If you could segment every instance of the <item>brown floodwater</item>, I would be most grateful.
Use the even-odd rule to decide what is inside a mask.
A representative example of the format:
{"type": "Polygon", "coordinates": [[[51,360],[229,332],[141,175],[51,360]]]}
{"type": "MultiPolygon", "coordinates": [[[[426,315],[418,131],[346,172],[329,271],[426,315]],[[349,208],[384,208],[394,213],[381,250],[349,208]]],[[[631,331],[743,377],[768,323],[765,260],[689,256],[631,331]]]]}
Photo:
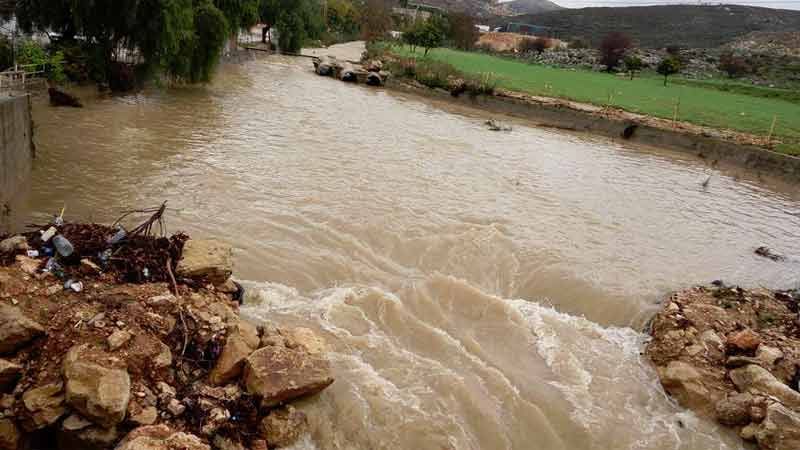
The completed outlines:
{"type": "Polygon", "coordinates": [[[700,450],[741,448],[738,438],[676,406],[667,398],[641,353],[646,337],[639,331],[668,291],[718,279],[747,286],[793,287],[800,272],[800,195],[797,188],[708,166],[691,155],[627,146],[604,139],[540,128],[506,117],[515,130],[498,134],[485,130],[486,113],[453,105],[346,84],[312,75],[309,60],[272,57],[223,67],[212,85],[179,89],[149,89],[137,95],[104,97],[85,91],[83,109],[51,109],[39,98],[34,111],[38,152],[30,192],[15,217],[17,224],[43,222],[66,204],[68,219],[111,222],[125,210],[169,202],[168,229],[223,240],[235,246],[235,274],[250,288],[244,312],[251,320],[309,326],[327,336],[337,382],[318,398],[300,403],[310,417],[313,429],[295,448],[342,449],[611,449],[700,450]],[[762,244],[788,256],[782,263],[752,254],[762,244]]]}

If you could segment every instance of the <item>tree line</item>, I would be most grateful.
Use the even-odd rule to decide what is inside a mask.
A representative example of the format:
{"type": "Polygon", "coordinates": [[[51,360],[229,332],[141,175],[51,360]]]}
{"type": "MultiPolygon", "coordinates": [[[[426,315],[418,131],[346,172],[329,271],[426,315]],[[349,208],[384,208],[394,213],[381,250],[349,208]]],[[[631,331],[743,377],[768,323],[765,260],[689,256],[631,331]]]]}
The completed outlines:
{"type": "Polygon", "coordinates": [[[18,0],[15,12],[20,27],[27,32],[40,32],[48,34],[56,47],[83,63],[94,81],[113,83],[119,79],[132,76],[120,61],[129,60],[131,55],[135,56],[138,73],[150,76],[159,73],[175,81],[191,83],[209,81],[226,42],[240,29],[247,29],[260,22],[280,29],[278,45],[289,53],[298,51],[304,40],[320,34],[322,30],[321,5],[317,0],[18,0]]]}

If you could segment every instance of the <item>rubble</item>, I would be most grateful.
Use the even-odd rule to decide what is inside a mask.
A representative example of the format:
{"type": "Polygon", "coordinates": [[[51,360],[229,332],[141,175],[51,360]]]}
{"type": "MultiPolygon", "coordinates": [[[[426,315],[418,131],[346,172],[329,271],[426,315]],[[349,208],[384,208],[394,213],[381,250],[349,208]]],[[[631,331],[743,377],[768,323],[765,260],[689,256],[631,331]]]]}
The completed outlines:
{"type": "Polygon", "coordinates": [[[787,450],[800,448],[800,347],[800,324],[798,296],[796,292],[777,292],[764,289],[748,290],[718,283],[710,287],[697,287],[673,294],[651,322],[650,331],[652,338],[645,352],[655,366],[665,390],[681,404],[698,414],[735,429],[744,440],[755,441],[763,450],[787,450]]]}
{"type": "Polygon", "coordinates": [[[159,220],[153,219],[125,233],[125,238],[112,246],[108,241],[116,228],[92,224],[52,224],[40,229],[56,228],[54,235],[63,235],[74,247],[70,256],[51,256],[38,231],[24,235],[28,246],[41,252],[41,257],[28,257],[23,246],[9,246],[10,252],[0,256],[0,450],[18,450],[35,441],[37,445],[60,450],[155,450],[248,449],[268,447],[259,427],[270,416],[272,440],[286,442],[304,431],[308,420],[300,411],[273,414],[273,409],[299,397],[316,393],[334,382],[325,355],[326,343],[309,329],[274,329],[269,332],[275,339],[263,336],[260,329],[239,319],[238,289],[219,289],[215,286],[233,286],[230,248],[210,240],[195,244],[184,235],[156,238],[145,231],[159,220]],[[79,292],[67,289],[59,278],[80,281],[84,288],[79,292]],[[57,259],[60,270],[42,271],[49,257],[57,259]]]}

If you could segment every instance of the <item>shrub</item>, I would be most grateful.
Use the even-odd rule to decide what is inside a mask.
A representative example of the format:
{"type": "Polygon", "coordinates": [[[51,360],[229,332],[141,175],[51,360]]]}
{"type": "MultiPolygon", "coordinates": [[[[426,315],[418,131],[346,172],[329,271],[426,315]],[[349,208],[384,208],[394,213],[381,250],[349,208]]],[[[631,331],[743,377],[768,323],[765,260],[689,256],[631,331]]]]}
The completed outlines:
{"type": "Polygon", "coordinates": [[[745,58],[739,56],[735,56],[732,52],[725,52],[720,57],[718,68],[728,74],[729,78],[735,78],[746,74],[753,70],[752,68],[745,58]]]}
{"type": "Polygon", "coordinates": [[[423,60],[417,62],[415,69],[415,79],[422,84],[431,88],[439,88],[448,89],[450,78],[457,78],[461,75],[452,65],[437,61],[423,60]]]}
{"type": "Polygon", "coordinates": [[[469,77],[465,79],[465,89],[471,96],[484,95],[493,95],[497,86],[497,81],[495,76],[490,73],[483,73],[478,76],[469,77]]]}
{"type": "Polygon", "coordinates": [[[521,40],[519,46],[520,52],[524,53],[535,52],[538,54],[540,54],[550,47],[551,43],[549,39],[538,37],[534,38],[526,37],[521,40]]]}
{"type": "Polygon", "coordinates": [[[600,44],[599,49],[601,55],[600,60],[601,64],[605,65],[609,72],[613,71],[620,63],[626,52],[631,48],[632,44],[631,38],[621,32],[613,32],[606,35],[600,44]]]}
{"type": "Polygon", "coordinates": [[[42,46],[33,40],[29,40],[22,43],[18,57],[18,63],[21,65],[40,65],[44,66],[46,75],[49,80],[59,83],[63,83],[66,79],[64,68],[64,54],[60,51],[49,52],[42,46]]]}

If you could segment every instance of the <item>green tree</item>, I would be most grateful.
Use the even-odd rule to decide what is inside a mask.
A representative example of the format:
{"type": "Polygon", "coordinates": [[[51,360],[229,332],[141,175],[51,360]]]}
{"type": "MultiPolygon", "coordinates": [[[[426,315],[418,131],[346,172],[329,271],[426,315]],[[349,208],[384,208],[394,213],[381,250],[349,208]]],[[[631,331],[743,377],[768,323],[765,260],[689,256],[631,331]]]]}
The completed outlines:
{"type": "Polygon", "coordinates": [[[633,80],[637,72],[641,71],[644,65],[643,61],[639,57],[634,55],[631,55],[624,58],[625,69],[629,72],[630,79],[633,80]]]}
{"type": "Polygon", "coordinates": [[[427,21],[422,24],[418,30],[418,35],[417,37],[418,45],[425,49],[424,55],[427,56],[430,49],[441,46],[444,40],[448,30],[448,26],[445,19],[437,16],[433,16],[427,21]]]}
{"type": "Polygon", "coordinates": [[[667,80],[670,75],[676,74],[680,71],[681,67],[681,63],[677,58],[672,56],[668,56],[659,63],[657,67],[657,72],[664,76],[664,86],[667,86],[667,80]]]}
{"type": "Polygon", "coordinates": [[[62,42],[76,41],[77,36],[81,37],[80,41],[88,47],[87,51],[96,66],[101,67],[104,79],[97,81],[109,81],[114,73],[112,69],[121,57],[127,55],[140,55],[146,66],[177,80],[192,82],[208,80],[220,58],[220,51],[230,33],[258,22],[258,0],[19,0],[16,9],[20,25],[27,31],[35,30],[59,34],[62,42]]]}

